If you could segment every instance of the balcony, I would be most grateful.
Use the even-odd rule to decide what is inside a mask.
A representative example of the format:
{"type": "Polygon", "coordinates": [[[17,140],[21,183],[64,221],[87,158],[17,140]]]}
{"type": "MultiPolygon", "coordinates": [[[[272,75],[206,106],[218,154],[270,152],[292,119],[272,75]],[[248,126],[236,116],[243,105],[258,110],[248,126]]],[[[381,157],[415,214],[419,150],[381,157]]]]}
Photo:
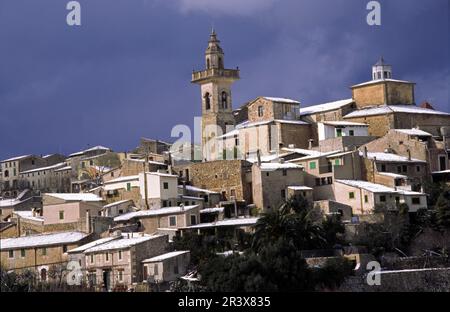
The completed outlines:
{"type": "Polygon", "coordinates": [[[212,69],[208,69],[201,71],[194,71],[192,74],[192,78],[191,82],[195,83],[204,80],[214,78],[220,78],[218,77],[233,79],[231,80],[236,80],[240,78],[239,75],[239,69],[228,69],[210,68],[212,69]]]}

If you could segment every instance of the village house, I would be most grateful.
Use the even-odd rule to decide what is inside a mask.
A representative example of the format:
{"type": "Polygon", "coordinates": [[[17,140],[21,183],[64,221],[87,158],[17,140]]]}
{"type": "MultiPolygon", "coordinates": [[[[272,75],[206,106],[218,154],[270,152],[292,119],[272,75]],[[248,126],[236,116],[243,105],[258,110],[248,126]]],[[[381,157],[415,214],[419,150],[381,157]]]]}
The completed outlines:
{"type": "Polygon", "coordinates": [[[87,242],[90,236],[88,234],[79,232],[61,232],[57,233],[51,233],[18,237],[19,238],[9,238],[0,240],[1,265],[7,270],[19,271],[30,270],[36,272],[40,281],[48,281],[49,277],[49,271],[61,272],[66,267],[68,259],[68,250],[79,246],[87,242]]]}
{"type": "Polygon", "coordinates": [[[119,232],[114,234],[120,238],[108,241],[103,240],[99,243],[88,246],[87,249],[83,247],[79,249],[85,255],[85,271],[87,274],[88,285],[97,289],[109,291],[116,290],[125,290],[131,287],[134,283],[143,282],[143,272],[142,261],[149,258],[165,253],[168,248],[168,235],[147,235],[143,233],[129,233],[123,234],[119,232]]]}
{"type": "Polygon", "coordinates": [[[355,215],[371,214],[378,205],[385,207],[389,210],[398,210],[399,205],[403,203],[407,204],[410,212],[416,212],[420,209],[427,209],[427,205],[426,194],[419,192],[401,190],[370,182],[358,180],[336,180],[334,186],[336,201],[338,202],[345,203],[351,206],[355,215]]]}
{"type": "Polygon", "coordinates": [[[118,216],[114,218],[114,222],[122,226],[131,225],[135,225],[135,231],[142,232],[149,234],[153,234],[159,232],[170,233],[170,238],[175,235],[179,228],[182,228],[197,224],[200,219],[199,214],[200,210],[198,205],[192,206],[187,206],[181,205],[174,207],[168,207],[157,209],[135,211],[118,216]]]}
{"type": "Polygon", "coordinates": [[[41,167],[34,169],[19,172],[19,184],[31,189],[36,190],[43,192],[57,192],[59,193],[70,192],[71,186],[72,168],[64,162],[59,163],[55,164],[49,166],[41,167]]]}
{"type": "Polygon", "coordinates": [[[293,186],[304,186],[304,174],[303,167],[292,163],[279,162],[263,163],[255,163],[252,167],[253,202],[260,211],[265,212],[276,209],[284,202],[288,199],[288,187],[293,186]]]}
{"type": "Polygon", "coordinates": [[[123,200],[111,203],[104,206],[101,210],[101,215],[105,217],[114,217],[130,212],[134,210],[134,202],[129,199],[125,199],[127,200],[123,200]]]}
{"type": "Polygon", "coordinates": [[[33,209],[37,209],[42,208],[42,198],[39,196],[35,196],[34,192],[28,190],[24,190],[19,193],[17,197],[8,199],[0,199],[0,221],[5,220],[11,216],[14,211],[25,211],[33,209]]]}
{"type": "Polygon", "coordinates": [[[142,261],[143,269],[143,281],[150,283],[157,283],[159,290],[168,288],[168,282],[174,281],[187,273],[187,268],[190,262],[190,250],[182,251],[174,251],[146,259],[142,261]]]}
{"type": "Polygon", "coordinates": [[[221,199],[221,195],[219,192],[215,192],[210,190],[204,189],[189,185],[184,184],[183,185],[179,185],[178,188],[179,195],[186,196],[190,196],[199,198],[203,198],[203,201],[204,207],[216,207],[219,203],[221,199]]]}

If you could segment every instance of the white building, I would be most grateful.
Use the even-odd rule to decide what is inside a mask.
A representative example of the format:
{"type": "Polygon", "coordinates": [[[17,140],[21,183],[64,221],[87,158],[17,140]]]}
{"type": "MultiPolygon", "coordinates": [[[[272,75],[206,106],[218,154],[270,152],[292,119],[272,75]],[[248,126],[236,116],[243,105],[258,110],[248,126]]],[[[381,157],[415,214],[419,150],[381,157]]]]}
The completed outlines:
{"type": "Polygon", "coordinates": [[[328,121],[326,122],[320,122],[317,124],[319,141],[334,138],[346,136],[368,136],[368,125],[363,123],[350,122],[344,121],[328,121]]]}

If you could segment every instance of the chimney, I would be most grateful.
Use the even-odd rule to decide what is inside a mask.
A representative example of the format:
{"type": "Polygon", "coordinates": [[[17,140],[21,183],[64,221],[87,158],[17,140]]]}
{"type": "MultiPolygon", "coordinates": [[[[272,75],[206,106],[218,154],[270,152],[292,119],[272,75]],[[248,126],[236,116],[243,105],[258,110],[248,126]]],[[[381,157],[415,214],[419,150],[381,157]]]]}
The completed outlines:
{"type": "Polygon", "coordinates": [[[314,140],[312,139],[310,139],[308,140],[309,144],[308,149],[312,149],[314,140]]]}
{"type": "Polygon", "coordinates": [[[90,216],[90,212],[88,209],[86,212],[86,231],[87,233],[91,233],[91,229],[90,216]]]}
{"type": "Polygon", "coordinates": [[[411,161],[411,150],[409,149],[407,149],[408,156],[408,160],[411,161]]]}
{"type": "Polygon", "coordinates": [[[257,153],[257,161],[259,168],[261,165],[261,158],[260,151],[258,148],[257,153]]]}
{"type": "Polygon", "coordinates": [[[184,205],[182,202],[180,205],[181,211],[184,211],[184,205]]]}

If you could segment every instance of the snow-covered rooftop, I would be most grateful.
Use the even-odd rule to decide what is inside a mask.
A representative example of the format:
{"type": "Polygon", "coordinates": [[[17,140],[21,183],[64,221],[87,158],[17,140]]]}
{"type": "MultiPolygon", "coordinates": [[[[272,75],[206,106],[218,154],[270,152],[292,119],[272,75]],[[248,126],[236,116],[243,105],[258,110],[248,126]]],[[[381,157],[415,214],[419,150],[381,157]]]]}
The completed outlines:
{"type": "MultiPolygon", "coordinates": [[[[386,162],[425,162],[425,161],[413,158],[412,157],[409,161],[408,157],[402,156],[395,154],[391,153],[375,152],[369,152],[368,151],[367,156],[368,159],[372,159],[376,158],[377,161],[386,162]]],[[[363,152],[360,151],[359,155],[363,156],[363,152]]]]}
{"type": "Polygon", "coordinates": [[[383,185],[361,180],[336,180],[336,182],[355,187],[359,188],[375,193],[395,193],[398,192],[394,189],[383,185]]]}
{"type": "Polygon", "coordinates": [[[285,169],[299,169],[303,168],[302,166],[292,163],[272,163],[268,162],[270,163],[261,163],[260,167],[261,171],[269,171],[285,169]]]}
{"type": "Polygon", "coordinates": [[[323,152],[319,152],[312,154],[308,156],[302,157],[295,159],[289,160],[289,162],[302,161],[313,159],[320,157],[324,157],[335,154],[342,152],[339,150],[335,150],[337,151],[323,152]]]}
{"type": "Polygon", "coordinates": [[[53,171],[58,172],[67,170],[71,170],[73,168],[70,166],[64,166],[66,167],[59,168],[53,171]]]}
{"type": "Polygon", "coordinates": [[[25,171],[19,173],[21,174],[25,174],[32,173],[40,171],[55,169],[59,169],[59,168],[67,166],[65,162],[60,162],[62,163],[55,164],[50,166],[42,167],[25,171]]]}
{"type": "Polygon", "coordinates": [[[20,155],[22,156],[18,156],[11,158],[0,161],[3,162],[16,161],[24,159],[33,156],[31,155],[20,155]]]}
{"type": "Polygon", "coordinates": [[[450,115],[449,113],[434,110],[425,108],[418,107],[414,105],[382,105],[384,106],[373,107],[354,111],[344,116],[344,118],[348,118],[363,117],[367,116],[387,114],[396,112],[401,113],[410,113],[423,114],[446,115],[450,115]]]}
{"type": "MultiPolygon", "coordinates": [[[[187,185],[185,186],[187,191],[203,193],[212,194],[219,194],[219,192],[212,191],[210,190],[204,189],[197,187],[189,185],[187,185]]],[[[178,185],[178,188],[183,189],[183,185],[178,185]]]]}
{"type": "Polygon", "coordinates": [[[325,121],[322,123],[326,125],[337,126],[355,126],[368,127],[368,125],[364,123],[351,122],[347,121],[325,121]]]}
{"type": "Polygon", "coordinates": [[[15,238],[0,239],[0,249],[4,250],[7,249],[30,248],[33,247],[53,245],[75,243],[79,241],[88,236],[88,234],[79,232],[61,232],[57,233],[53,233],[26,236],[15,238]]]}
{"type": "Polygon", "coordinates": [[[78,253],[83,252],[88,249],[111,241],[114,240],[119,239],[122,237],[114,236],[109,236],[111,237],[102,238],[89,243],[83,245],[73,249],[69,250],[68,253],[78,253]]]}
{"type": "Polygon", "coordinates": [[[350,104],[354,102],[353,99],[343,99],[345,100],[341,100],[320,104],[314,105],[306,107],[300,108],[300,115],[307,115],[319,113],[337,109],[350,104]]]}
{"type": "Polygon", "coordinates": [[[396,82],[405,83],[414,84],[413,82],[405,81],[405,80],[387,79],[375,79],[377,80],[373,80],[362,83],[355,85],[352,86],[352,88],[357,87],[363,86],[380,83],[383,82],[396,82]]]}
{"type": "Polygon", "coordinates": [[[216,207],[212,208],[207,208],[200,210],[200,212],[201,214],[206,213],[215,213],[219,212],[219,213],[224,211],[224,208],[222,207],[216,207]]]}
{"type": "Polygon", "coordinates": [[[46,193],[43,195],[45,195],[61,199],[67,201],[92,201],[96,202],[104,200],[102,198],[94,194],[88,193],[46,193]]]}
{"type": "Polygon", "coordinates": [[[24,219],[39,222],[43,222],[44,220],[45,219],[41,216],[33,216],[33,212],[31,211],[14,211],[14,214],[18,216],[22,219],[24,219]]]}
{"type": "Polygon", "coordinates": [[[396,178],[407,179],[407,176],[406,175],[396,174],[398,173],[384,172],[378,172],[379,175],[390,176],[388,177],[396,178]]]}
{"type": "Polygon", "coordinates": [[[0,207],[8,207],[17,205],[21,203],[23,201],[18,200],[14,198],[15,199],[4,199],[0,200],[0,207]]]}
{"type": "Polygon", "coordinates": [[[130,199],[125,199],[127,200],[122,200],[108,204],[103,206],[103,209],[112,207],[122,204],[129,202],[134,202],[130,199]]]}
{"type": "Polygon", "coordinates": [[[74,153],[70,154],[69,157],[77,156],[82,155],[88,152],[92,151],[101,150],[110,151],[111,149],[100,145],[90,148],[74,153]]]}
{"type": "Polygon", "coordinates": [[[247,218],[229,219],[208,223],[202,223],[195,225],[193,225],[186,228],[192,229],[207,228],[215,227],[230,226],[250,226],[256,224],[259,218],[254,217],[256,218],[247,218]]]}
{"type": "Polygon", "coordinates": [[[143,210],[132,212],[127,213],[116,217],[115,216],[114,221],[118,222],[119,221],[127,221],[133,218],[146,217],[157,216],[155,215],[173,214],[182,213],[193,209],[199,207],[198,205],[189,205],[191,206],[187,206],[181,207],[182,206],[160,208],[158,209],[143,210]]]}
{"type": "Polygon", "coordinates": [[[136,180],[140,179],[138,175],[133,175],[131,176],[126,176],[120,177],[107,181],[104,182],[104,184],[110,184],[122,182],[136,180]]]}
{"type": "Polygon", "coordinates": [[[143,260],[142,263],[160,262],[165,260],[179,256],[185,254],[190,253],[190,251],[188,250],[186,251],[175,251],[167,253],[157,256],[147,259],[143,260]]]}
{"type": "Polygon", "coordinates": [[[429,133],[419,129],[414,128],[412,129],[396,129],[394,130],[402,133],[413,136],[431,136],[433,135],[429,133]]]}
{"type": "Polygon", "coordinates": [[[315,150],[311,150],[298,148],[282,148],[283,151],[291,152],[305,155],[306,156],[319,155],[322,153],[320,152],[315,150]]]}
{"type": "Polygon", "coordinates": [[[84,251],[86,253],[97,252],[109,250],[126,249],[131,247],[153,239],[161,237],[166,235],[144,235],[142,236],[127,238],[123,237],[116,240],[114,240],[89,248],[84,251]]]}
{"type": "Polygon", "coordinates": [[[304,186],[288,186],[288,189],[294,190],[298,191],[296,190],[301,190],[305,191],[310,190],[314,190],[310,187],[304,186]]]}
{"type": "Polygon", "coordinates": [[[296,100],[286,98],[272,97],[262,97],[265,99],[271,101],[280,103],[295,104],[300,104],[300,102],[296,100]]]}

